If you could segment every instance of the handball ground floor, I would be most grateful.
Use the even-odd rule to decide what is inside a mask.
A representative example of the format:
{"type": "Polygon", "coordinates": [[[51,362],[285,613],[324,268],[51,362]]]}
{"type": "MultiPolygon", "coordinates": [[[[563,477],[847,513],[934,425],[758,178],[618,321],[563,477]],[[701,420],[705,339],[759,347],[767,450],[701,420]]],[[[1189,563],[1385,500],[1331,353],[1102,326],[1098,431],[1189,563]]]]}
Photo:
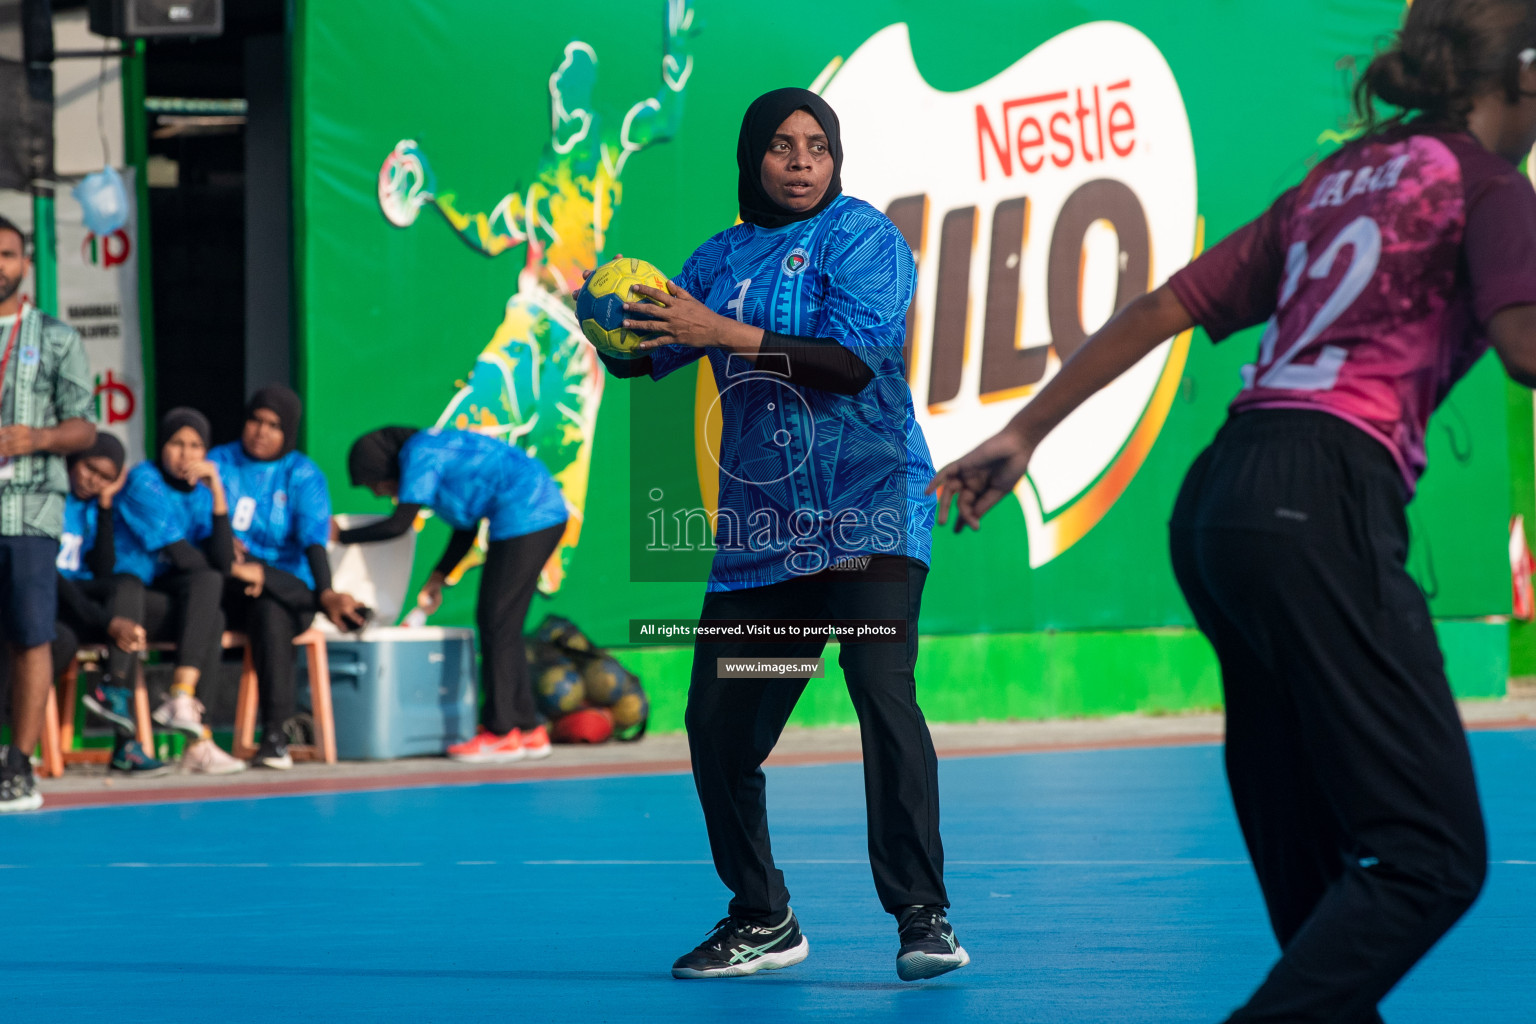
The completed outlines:
{"type": "MultiPolygon", "coordinates": [[[[812,952],[798,967],[732,981],[676,982],[667,968],[723,914],[727,895],[715,876],[680,734],[660,734],[629,744],[559,748],[548,761],[486,769],[432,759],[303,767],[210,780],[178,776],[128,783],[80,769],[44,785],[44,811],[0,819],[0,884],[17,937],[0,990],[0,1020],[159,1021],[195,1006],[220,1021],[805,1021],[1216,1022],[1247,996],[1277,952],[1224,785],[1219,714],[1189,714],[982,725],[935,725],[951,915],[973,964],[929,983],[903,984],[895,975],[896,929],[875,900],[867,859],[858,733],[850,728],[789,729],[766,770],[775,849],[812,952]]],[[[1528,1020],[1535,999],[1536,835],[1536,696],[1463,701],[1490,834],[1490,879],[1478,904],[1385,1001],[1391,1024],[1528,1020]]]]}

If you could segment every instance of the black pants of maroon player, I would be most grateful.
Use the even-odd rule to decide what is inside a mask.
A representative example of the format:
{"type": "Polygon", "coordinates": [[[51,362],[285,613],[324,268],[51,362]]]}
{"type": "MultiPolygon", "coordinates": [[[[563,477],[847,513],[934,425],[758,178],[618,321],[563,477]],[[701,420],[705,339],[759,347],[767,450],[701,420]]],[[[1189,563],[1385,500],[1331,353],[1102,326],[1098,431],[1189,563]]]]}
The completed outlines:
{"type": "MultiPolygon", "coordinates": [[[[875,556],[862,571],[829,570],[761,587],[706,594],[700,621],[859,619],[906,620],[906,642],[843,642],[838,656],[859,721],[863,754],[869,854],[877,895],[887,913],[916,905],[949,905],[944,883],[936,757],[928,728],[916,699],[917,621],[928,567],[906,556],[875,556]]],[[[694,777],[718,875],[733,895],[728,908],[733,916],[764,922],[778,922],[789,904],[789,894],[770,850],[763,765],[809,680],[721,677],[718,658],[817,658],[827,642],[824,638],[795,643],[733,641],[696,642],[685,720],[694,777]]]]}
{"type": "Polygon", "coordinates": [[[475,613],[481,653],[482,727],[497,735],[505,735],[515,728],[524,731],[537,727],[541,720],[533,696],[523,635],[524,625],[537,585],[540,572],[557,547],[566,525],[562,523],[530,534],[489,542],[482,572],[475,613]]]}
{"type": "Polygon", "coordinates": [[[1444,671],[1426,599],[1407,571],[1406,484],[1387,448],[1360,429],[1325,413],[1263,409],[1236,414],[1191,468],[1171,517],[1173,567],[1198,624],[1218,654],[1226,700],[1226,766],[1234,805],[1283,955],[1233,1022],[1378,1022],[1377,1003],[1475,901],[1486,875],[1485,835],[1469,750],[1444,671]]]}

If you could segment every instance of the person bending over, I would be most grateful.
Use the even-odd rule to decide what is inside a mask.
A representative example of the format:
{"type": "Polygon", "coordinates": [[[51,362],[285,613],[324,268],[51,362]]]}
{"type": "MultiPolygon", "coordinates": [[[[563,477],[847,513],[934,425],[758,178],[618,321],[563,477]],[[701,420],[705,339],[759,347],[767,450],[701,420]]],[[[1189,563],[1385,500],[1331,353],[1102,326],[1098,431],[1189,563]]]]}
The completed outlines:
{"type": "Polygon", "coordinates": [[[353,485],[369,488],[376,496],[398,498],[399,505],[389,519],[338,533],[342,544],[385,540],[405,533],[425,506],[454,529],[444,554],[422,588],[417,605],[429,614],[438,610],[449,574],[472,547],[482,522],[487,522],[488,546],[478,593],[476,615],[481,651],[482,711],[480,728],[473,739],[449,748],[450,758],[473,763],[497,763],[549,756],[552,747],[535,707],[522,634],[541,569],[559,545],[569,514],[561,490],[541,462],[514,446],[479,434],[457,430],[386,427],[360,437],[351,448],[348,467],[353,485]]]}
{"type": "Polygon", "coordinates": [[[114,744],[109,769],[143,775],[163,773],[167,767],[143,749],[135,737],[137,729],[132,713],[132,695],[141,652],[147,644],[144,582],[130,573],[117,573],[112,501],[126,481],[124,447],[114,435],[99,431],[91,447],[68,458],[70,490],[66,496],[64,524],[57,561],[59,606],[52,652],[54,675],[62,674],[84,643],[107,644],[108,657],[98,684],[82,698],[86,707],[113,726],[114,744]]]}
{"type": "Polygon", "coordinates": [[[258,681],[262,739],[253,764],[282,771],[293,767],[285,725],[295,714],[295,637],[309,627],[318,611],[344,630],[362,627],[365,619],[352,596],[333,590],[326,551],[331,513],[326,477],[311,459],[295,450],[302,405],[297,393],[276,383],[258,390],[248,403],[240,440],[219,446],[208,454],[225,487],[235,541],[235,562],[225,583],[223,607],[231,624],[247,633],[258,681]]]}
{"type": "Polygon", "coordinates": [[[226,497],[217,467],[206,458],[210,428],[207,418],[194,409],[180,407],[167,411],[160,424],[161,446],[157,460],[135,465],[113,507],[118,572],[132,574],[148,586],[144,624],[151,639],[170,639],[176,643],[176,661],[170,693],[152,715],[158,724],[193,737],[182,762],[188,771],[228,775],[247,766],[218,748],[202,721],[204,708],[196,696],[200,681],[217,672],[224,621],[219,607],[224,575],[233,564],[233,540],[228,519],[226,497]]]}

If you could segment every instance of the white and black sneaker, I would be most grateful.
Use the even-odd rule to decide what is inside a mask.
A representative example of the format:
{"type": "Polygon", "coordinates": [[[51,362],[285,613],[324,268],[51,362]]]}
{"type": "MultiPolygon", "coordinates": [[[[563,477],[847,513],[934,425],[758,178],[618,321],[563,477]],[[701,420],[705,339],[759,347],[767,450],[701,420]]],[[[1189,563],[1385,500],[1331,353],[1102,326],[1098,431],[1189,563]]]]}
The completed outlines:
{"type": "Polygon", "coordinates": [[[897,973],[903,981],[912,981],[932,978],[965,966],[971,961],[968,955],[958,943],[954,930],[946,916],[946,907],[936,905],[904,907],[897,916],[901,944],[897,958],[897,973]]]}
{"type": "Polygon", "coordinates": [[[278,770],[290,770],[294,763],[289,750],[289,740],[284,732],[274,729],[266,729],[264,733],[260,746],[252,762],[255,766],[278,770]]]}
{"type": "Polygon", "coordinates": [[[44,799],[37,789],[30,759],[25,753],[8,744],[0,746],[0,813],[30,811],[40,808],[44,799]]]}
{"type": "Polygon", "coordinates": [[[792,910],[787,910],[783,920],[771,926],[732,916],[719,921],[700,945],[673,963],[672,974],[677,979],[697,979],[747,976],[764,970],[776,970],[797,964],[807,958],[809,947],[792,910]]]}

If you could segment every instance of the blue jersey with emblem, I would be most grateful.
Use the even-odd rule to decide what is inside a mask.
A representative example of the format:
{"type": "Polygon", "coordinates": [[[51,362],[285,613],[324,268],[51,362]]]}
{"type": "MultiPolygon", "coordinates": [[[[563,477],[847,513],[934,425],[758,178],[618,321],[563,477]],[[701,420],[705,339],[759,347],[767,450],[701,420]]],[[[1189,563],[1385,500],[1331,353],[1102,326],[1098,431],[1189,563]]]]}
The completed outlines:
{"type": "Polygon", "coordinates": [[[669,345],[652,353],[652,375],[656,380],[706,355],[719,392],[722,419],[716,548],[708,590],[723,591],[766,585],[884,554],[905,555],[928,563],[936,499],[923,493],[934,470],[904,375],[905,317],[914,292],[915,266],[911,248],[889,219],[864,201],[841,195],[816,217],[774,229],[741,223],[709,239],[687,261],[675,281],[717,313],[779,334],[834,339],[866,362],[875,377],[859,394],[845,395],[789,384],[767,356],[754,362],[721,349],[669,345]]]}
{"type": "Polygon", "coordinates": [[[95,499],[81,500],[71,490],[66,493],[63,530],[60,537],[59,550],[56,562],[58,571],[67,578],[81,580],[92,578],[92,573],[85,563],[85,558],[94,548],[97,536],[99,505],[95,499]]]}
{"type": "Polygon", "coordinates": [[[311,545],[327,545],[331,508],[326,478],[315,462],[295,450],[275,460],[263,461],[250,458],[239,441],[213,448],[208,457],[218,466],[227,497],[232,532],[255,560],[297,576],[313,589],[315,584],[305,551],[311,545]]]}
{"type": "Polygon", "coordinates": [[[417,432],[401,449],[400,502],[427,506],[455,530],[474,530],[482,519],[489,520],[489,540],[494,541],[530,534],[565,522],[569,515],[561,490],[542,463],[519,448],[484,435],[452,429],[436,428],[417,432]]]}
{"type": "Polygon", "coordinates": [[[148,584],[171,567],[169,561],[160,556],[161,549],[180,540],[198,545],[212,534],[213,497],[207,487],[201,484],[188,491],[177,490],[166,483],[157,464],[143,461],[133,468],[113,505],[117,573],[132,573],[148,584]]]}

